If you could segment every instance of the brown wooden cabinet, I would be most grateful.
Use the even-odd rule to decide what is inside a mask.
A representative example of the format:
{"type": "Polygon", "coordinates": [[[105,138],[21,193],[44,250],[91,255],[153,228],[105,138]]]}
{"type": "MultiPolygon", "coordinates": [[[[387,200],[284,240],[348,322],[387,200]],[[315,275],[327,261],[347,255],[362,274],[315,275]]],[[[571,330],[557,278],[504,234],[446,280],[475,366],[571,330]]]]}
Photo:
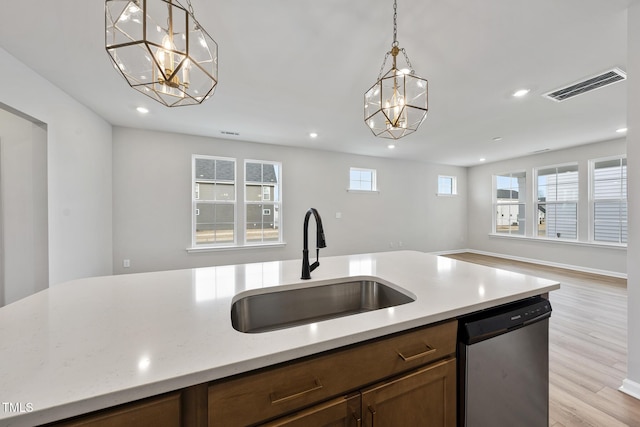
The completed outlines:
{"type": "Polygon", "coordinates": [[[302,427],[359,427],[363,426],[388,427],[421,425],[455,427],[456,405],[455,353],[456,349],[457,325],[456,320],[399,333],[213,382],[200,384],[170,393],[133,402],[55,423],[51,426],[81,427],[143,426],[166,427],[231,427],[235,426],[302,427]]]}
{"type": "Polygon", "coordinates": [[[132,402],[49,424],[48,427],[182,427],[205,427],[207,422],[206,415],[206,396],[207,384],[201,384],[172,392],[132,402]]]}
{"type": "Polygon", "coordinates": [[[318,404],[306,409],[259,426],[263,427],[385,427],[408,426],[451,427],[456,426],[456,359],[445,359],[414,371],[374,385],[348,397],[343,397],[318,404]]]}
{"type": "Polygon", "coordinates": [[[362,391],[362,406],[363,426],[371,427],[416,426],[445,427],[454,427],[456,423],[456,362],[454,358],[429,365],[423,368],[400,377],[371,387],[362,391]]]}
{"type": "Polygon", "coordinates": [[[174,427],[182,425],[181,414],[181,392],[175,392],[159,397],[155,397],[136,402],[134,402],[117,407],[56,423],[51,425],[57,427],[139,427],[174,427]]]}
{"type": "MultiPolygon", "coordinates": [[[[434,363],[434,371],[417,376],[409,374],[406,381],[400,384],[416,386],[415,394],[437,392],[435,381],[432,387],[418,387],[420,381],[431,381],[433,375],[440,376],[446,380],[447,393],[442,391],[433,405],[447,404],[451,411],[447,411],[446,426],[453,426],[455,422],[456,395],[455,390],[455,358],[457,321],[412,330],[315,356],[212,383],[208,393],[208,409],[209,427],[220,426],[230,427],[255,425],[310,408],[314,411],[313,405],[359,392],[365,388],[434,363]],[[453,370],[440,368],[441,361],[451,361],[447,366],[453,370]]],[[[440,417],[444,409],[440,407],[433,417],[440,417]]],[[[388,386],[385,390],[391,389],[396,390],[401,386],[388,386]]],[[[309,426],[323,426],[323,424],[308,423],[309,426]]]]}

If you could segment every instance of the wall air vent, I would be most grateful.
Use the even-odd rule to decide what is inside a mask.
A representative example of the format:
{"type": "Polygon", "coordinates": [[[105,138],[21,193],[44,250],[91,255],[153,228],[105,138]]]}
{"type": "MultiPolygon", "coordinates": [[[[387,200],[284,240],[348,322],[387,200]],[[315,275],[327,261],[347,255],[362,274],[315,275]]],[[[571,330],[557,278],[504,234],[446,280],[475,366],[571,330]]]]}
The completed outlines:
{"type": "Polygon", "coordinates": [[[545,149],[536,150],[529,153],[530,154],[538,154],[543,153],[551,150],[548,148],[543,148],[545,149]]]}
{"type": "Polygon", "coordinates": [[[583,80],[547,93],[542,96],[557,102],[560,102],[585,93],[626,79],[626,73],[618,68],[614,68],[600,74],[583,79],[583,80]]]}

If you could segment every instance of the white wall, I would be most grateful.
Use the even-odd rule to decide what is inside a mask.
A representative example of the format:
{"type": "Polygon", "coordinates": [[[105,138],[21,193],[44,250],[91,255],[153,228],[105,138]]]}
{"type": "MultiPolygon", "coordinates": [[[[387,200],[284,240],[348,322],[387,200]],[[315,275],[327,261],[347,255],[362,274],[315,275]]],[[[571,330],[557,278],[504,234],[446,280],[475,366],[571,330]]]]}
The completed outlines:
{"type": "Polygon", "coordinates": [[[320,251],[322,256],[392,250],[402,242],[402,248],[429,251],[460,249],[466,248],[466,169],[456,167],[351,155],[322,151],[114,127],[113,134],[114,273],[134,272],[258,261],[301,258],[304,213],[311,207],[316,207],[322,216],[328,247],[320,251]],[[287,245],[282,248],[230,250],[204,253],[187,253],[186,249],[191,243],[191,154],[213,155],[237,158],[242,173],[242,159],[281,161],[283,166],[283,234],[287,245]],[[349,170],[351,166],[377,169],[379,194],[361,194],[347,193],[349,170]],[[437,174],[458,175],[460,197],[436,197],[437,174]],[[123,268],[123,259],[131,259],[131,268],[123,268]],[[342,213],[342,219],[336,219],[336,212],[342,213]]]}
{"type": "Polygon", "coordinates": [[[111,212],[112,208],[111,177],[112,171],[111,156],[112,130],[110,124],[73,99],[0,48],[0,81],[6,82],[0,91],[0,102],[12,108],[47,124],[48,128],[48,172],[49,266],[50,270],[49,283],[53,284],[81,277],[112,274],[112,227],[111,212]]]}
{"type": "MultiPolygon", "coordinates": [[[[532,259],[546,263],[577,267],[586,271],[607,272],[620,276],[626,274],[627,251],[623,248],[616,248],[579,244],[571,244],[545,241],[540,239],[491,236],[493,216],[493,175],[513,172],[526,171],[528,184],[527,191],[533,192],[532,173],[534,168],[573,162],[578,162],[580,186],[578,214],[579,221],[578,240],[587,243],[589,234],[588,223],[589,210],[588,201],[588,162],[592,159],[626,154],[626,144],[624,138],[604,142],[498,162],[486,164],[469,168],[468,175],[468,236],[469,248],[479,251],[498,254],[516,258],[532,259]]],[[[528,211],[533,213],[532,206],[527,206],[528,211]]]]}
{"type": "Polygon", "coordinates": [[[47,172],[46,128],[41,124],[37,124],[4,110],[0,105],[0,183],[2,239],[0,243],[2,260],[3,290],[1,288],[0,305],[10,303],[48,287],[49,278],[48,259],[47,172]]]}
{"type": "Polygon", "coordinates": [[[627,67],[628,79],[628,92],[627,125],[629,129],[627,135],[629,211],[628,277],[628,367],[627,378],[624,382],[623,390],[633,394],[640,399],[640,262],[640,198],[640,2],[635,2],[628,9],[628,63],[627,67]]]}

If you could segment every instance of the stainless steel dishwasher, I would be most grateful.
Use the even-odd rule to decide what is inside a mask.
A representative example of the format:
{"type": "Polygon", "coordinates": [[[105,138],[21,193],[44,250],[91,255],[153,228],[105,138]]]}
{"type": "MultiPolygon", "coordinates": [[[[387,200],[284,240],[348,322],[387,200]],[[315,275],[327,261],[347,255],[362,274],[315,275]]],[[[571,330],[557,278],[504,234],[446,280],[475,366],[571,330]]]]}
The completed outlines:
{"type": "Polygon", "coordinates": [[[504,426],[531,427],[547,427],[549,420],[549,393],[548,324],[552,309],[548,300],[541,297],[536,297],[477,313],[459,319],[458,374],[458,424],[462,427],[500,427],[504,426]]]}

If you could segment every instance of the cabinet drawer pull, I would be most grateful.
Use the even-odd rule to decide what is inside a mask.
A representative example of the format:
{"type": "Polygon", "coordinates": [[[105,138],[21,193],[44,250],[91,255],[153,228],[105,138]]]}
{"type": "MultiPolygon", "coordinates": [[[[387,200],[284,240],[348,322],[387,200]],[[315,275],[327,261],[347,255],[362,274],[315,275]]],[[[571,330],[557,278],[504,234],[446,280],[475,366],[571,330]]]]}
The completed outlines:
{"type": "Polygon", "coordinates": [[[436,352],[436,348],[431,347],[427,344],[425,344],[426,349],[417,353],[412,355],[406,356],[400,351],[396,351],[400,358],[401,358],[406,362],[412,361],[422,357],[424,357],[435,352],[436,352]]]}
{"type": "Polygon", "coordinates": [[[271,403],[274,404],[282,403],[282,402],[297,398],[305,394],[318,390],[322,389],[322,385],[319,380],[320,379],[314,378],[314,385],[308,389],[283,396],[279,396],[278,393],[274,392],[270,394],[271,403]]]}

